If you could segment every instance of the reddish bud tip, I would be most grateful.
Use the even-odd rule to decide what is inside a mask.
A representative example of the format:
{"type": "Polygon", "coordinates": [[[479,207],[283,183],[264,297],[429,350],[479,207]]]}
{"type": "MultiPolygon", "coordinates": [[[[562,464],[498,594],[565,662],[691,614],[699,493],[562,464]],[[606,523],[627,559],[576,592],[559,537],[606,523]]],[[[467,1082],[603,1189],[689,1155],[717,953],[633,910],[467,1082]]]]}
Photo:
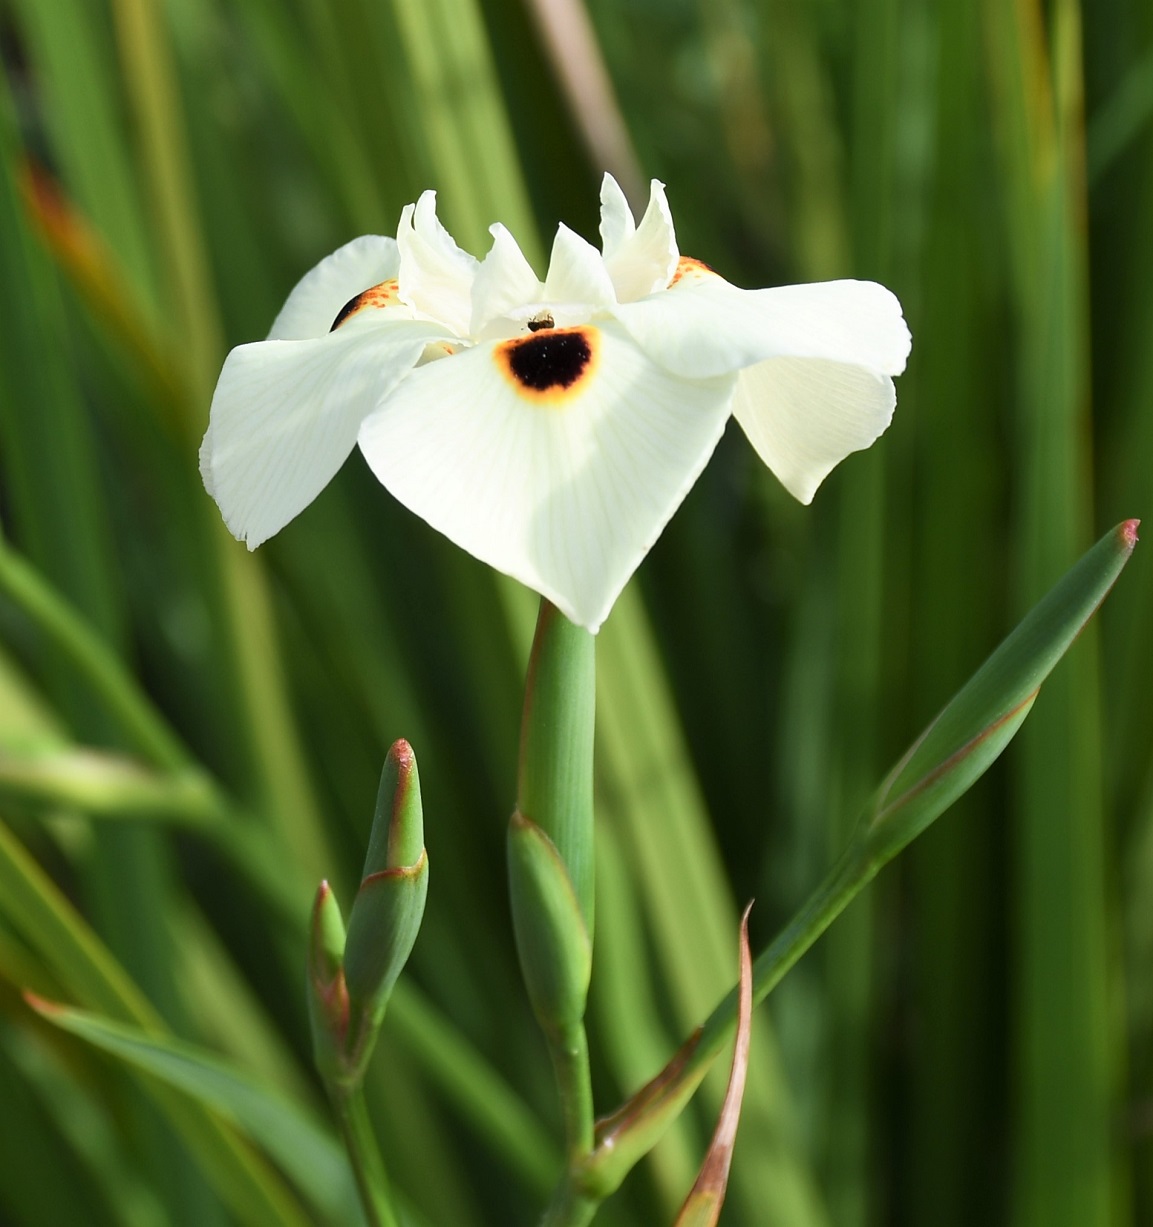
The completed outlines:
{"type": "Polygon", "coordinates": [[[415,754],[410,744],[405,738],[400,738],[391,745],[388,755],[396,764],[400,772],[404,773],[412,770],[415,766],[415,754]]]}
{"type": "Polygon", "coordinates": [[[1119,527],[1119,531],[1126,546],[1130,549],[1134,548],[1139,539],[1137,531],[1140,524],[1140,519],[1131,519],[1122,523],[1119,527]]]}

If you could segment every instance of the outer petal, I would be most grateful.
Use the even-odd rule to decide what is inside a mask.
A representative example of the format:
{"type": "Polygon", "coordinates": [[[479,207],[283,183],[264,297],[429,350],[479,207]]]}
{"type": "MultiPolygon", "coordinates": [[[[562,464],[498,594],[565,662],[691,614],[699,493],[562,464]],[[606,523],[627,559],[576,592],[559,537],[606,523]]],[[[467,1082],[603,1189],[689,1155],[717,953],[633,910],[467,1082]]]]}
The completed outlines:
{"type": "Polygon", "coordinates": [[[849,453],[869,447],[891,422],[896,397],[892,378],[867,369],[821,359],[775,358],[748,368],[739,375],[733,412],[761,458],[793,496],[807,505],[824,478],[849,453]]]}
{"type": "Polygon", "coordinates": [[[618,302],[631,302],[667,287],[676,269],[679,256],[672,219],[662,183],[656,180],[651,181],[650,200],[639,228],[635,226],[626,200],[615,180],[606,173],[601,188],[601,231],[605,264],[614,285],[618,302]]]}
{"type": "Polygon", "coordinates": [[[273,323],[268,339],[290,340],[322,337],[329,331],[341,308],[360,292],[398,275],[399,251],[394,239],[381,236],[369,235],[352,240],[324,259],[298,282],[273,323]]]}
{"type": "Polygon", "coordinates": [[[385,323],[352,320],[324,338],[295,341],[274,340],[239,346],[227,356],[212,402],[209,427],[200,450],[200,468],[206,487],[218,503],[229,529],[252,549],[282,528],[317,496],[343,463],[354,444],[360,423],[376,404],[418,361],[427,342],[445,337],[445,329],[422,321],[396,320],[385,323]]]}
{"type": "Polygon", "coordinates": [[[618,308],[615,313],[645,352],[673,372],[692,377],[709,376],[741,369],[772,357],[807,357],[858,365],[878,373],[896,375],[903,371],[911,343],[898,300],[890,291],[873,282],[847,280],[750,291],[738,289],[709,271],[694,271],[666,291],[618,308]]]}
{"type": "Polygon", "coordinates": [[[362,425],[360,445],[378,478],[404,504],[473,555],[515,577],[550,599],[572,620],[595,632],[615,599],[697,477],[717,443],[730,410],[734,379],[678,380],[650,362],[611,321],[602,328],[590,326],[569,333],[587,340],[592,356],[587,370],[571,387],[535,393],[518,386],[503,358],[518,341],[485,344],[415,370],[362,425]]]}
{"type": "Polygon", "coordinates": [[[399,289],[401,300],[426,317],[447,323],[458,336],[467,336],[470,322],[472,285],[480,264],[475,258],[458,247],[436,216],[434,191],[423,192],[415,206],[405,206],[398,229],[397,240],[400,251],[399,289]]]}

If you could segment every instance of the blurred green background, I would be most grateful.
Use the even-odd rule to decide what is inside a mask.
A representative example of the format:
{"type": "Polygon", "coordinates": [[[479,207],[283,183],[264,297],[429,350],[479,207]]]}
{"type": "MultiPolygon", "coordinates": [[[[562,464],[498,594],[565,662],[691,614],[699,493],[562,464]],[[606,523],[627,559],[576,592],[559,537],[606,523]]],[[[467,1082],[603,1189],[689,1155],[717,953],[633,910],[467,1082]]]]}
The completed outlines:
{"type": "MultiPolygon", "coordinates": [[[[356,233],[393,233],[402,206],[431,185],[457,241],[483,254],[488,223],[503,219],[538,262],[559,219],[595,240],[597,181],[607,166],[641,204],[650,175],[666,182],[682,248],[746,287],[853,275],[881,280],[901,297],[915,342],[892,429],[870,452],[848,459],[805,510],[773,483],[735,426],[599,636],[599,899],[591,1026],[598,1105],[606,1111],[653,1073],[734,979],[737,906],[752,896],[756,950],[817,882],[879,775],[1033,600],[1112,522],[1149,513],[1153,444],[1153,6],[1138,0],[742,0],[64,0],[2,0],[0,16],[0,817],[0,1222],[24,1225],[356,1222],[313,1142],[271,1155],[170,1088],[48,1025],[23,1004],[21,986],[209,1049],[324,1122],[309,1064],[302,964],[309,897],[323,876],[350,902],[385,748],[403,734],[420,759],[432,877],[428,916],[376,1059],[370,1104],[391,1171],[417,1225],[530,1223],[547,1195],[559,1143],[551,1072],[517,978],[502,868],[534,598],[462,554],[393,502],[355,454],[321,499],[254,556],[228,537],[196,474],[196,450],[226,348],[263,336],[290,286],[320,258],[356,233]]],[[[1048,685],[1022,735],[991,775],[875,883],[758,1013],[744,1118],[723,1223],[778,1227],[1100,1227],[1153,1222],[1153,572],[1141,551],[1102,615],[1048,685]]],[[[607,1225],[670,1223],[699,1162],[720,1090],[710,1081],[690,1114],[602,1212],[607,1225]]]]}

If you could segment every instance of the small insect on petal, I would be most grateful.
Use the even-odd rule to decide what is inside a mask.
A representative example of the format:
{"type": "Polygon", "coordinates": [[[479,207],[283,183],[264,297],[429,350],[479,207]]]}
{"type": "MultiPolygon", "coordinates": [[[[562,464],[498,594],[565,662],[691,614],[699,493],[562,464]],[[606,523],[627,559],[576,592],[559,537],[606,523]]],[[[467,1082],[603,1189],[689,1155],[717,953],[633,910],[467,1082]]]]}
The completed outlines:
{"type": "Polygon", "coordinates": [[[355,314],[366,308],[382,308],[399,304],[397,278],[392,278],[373,286],[350,299],[337,314],[329,331],[334,331],[355,314]]]}
{"type": "Polygon", "coordinates": [[[537,403],[559,404],[571,398],[587,385],[596,368],[599,354],[599,334],[595,328],[584,327],[568,329],[546,329],[503,343],[496,348],[494,355],[499,369],[512,384],[519,395],[537,403]]]}

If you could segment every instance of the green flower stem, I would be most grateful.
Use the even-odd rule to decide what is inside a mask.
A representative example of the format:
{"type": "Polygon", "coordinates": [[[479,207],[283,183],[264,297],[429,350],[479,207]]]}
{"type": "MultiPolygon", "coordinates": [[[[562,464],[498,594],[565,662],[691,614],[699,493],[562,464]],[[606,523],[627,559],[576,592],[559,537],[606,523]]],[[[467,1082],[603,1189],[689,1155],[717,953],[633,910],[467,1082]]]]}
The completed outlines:
{"type": "Polygon", "coordinates": [[[367,1222],[370,1227],[400,1227],[389,1197],[387,1176],[367,1112],[362,1087],[346,1090],[336,1088],[329,1084],[330,1100],[348,1153],[367,1222]]]}
{"type": "Polygon", "coordinates": [[[581,1191],[578,1180],[572,1178],[570,1173],[558,1188],[540,1223],[540,1227],[583,1227],[592,1221],[602,1201],[599,1197],[590,1197],[581,1191]]]}
{"type": "Polygon", "coordinates": [[[522,720],[517,810],[542,828],[555,845],[568,872],[591,939],[593,928],[594,863],[593,818],[593,737],[595,717],[595,636],[569,622],[555,607],[542,598],[528,671],[522,720]]]}
{"type": "Polygon", "coordinates": [[[521,734],[517,813],[510,827],[510,875],[518,946],[529,992],[549,1045],[562,1107],[568,1168],[547,1220],[557,1225],[589,1221],[583,1211],[575,1217],[562,1196],[594,1148],[594,1116],[586,1032],[583,1023],[594,909],[593,749],[595,713],[595,638],[570,622],[552,605],[542,598],[527,676],[521,734]],[[535,825],[554,851],[515,842],[527,838],[535,825]],[[548,931],[555,940],[541,945],[541,931],[548,931]],[[549,870],[550,856],[560,857],[555,872],[549,870]],[[576,903],[566,912],[565,897],[576,903]]]}
{"type": "Polygon", "coordinates": [[[567,1154],[571,1162],[578,1162],[591,1152],[594,1142],[593,1107],[587,1036],[583,1022],[572,1027],[565,1036],[550,1038],[550,1048],[562,1106],[567,1154]]]}

